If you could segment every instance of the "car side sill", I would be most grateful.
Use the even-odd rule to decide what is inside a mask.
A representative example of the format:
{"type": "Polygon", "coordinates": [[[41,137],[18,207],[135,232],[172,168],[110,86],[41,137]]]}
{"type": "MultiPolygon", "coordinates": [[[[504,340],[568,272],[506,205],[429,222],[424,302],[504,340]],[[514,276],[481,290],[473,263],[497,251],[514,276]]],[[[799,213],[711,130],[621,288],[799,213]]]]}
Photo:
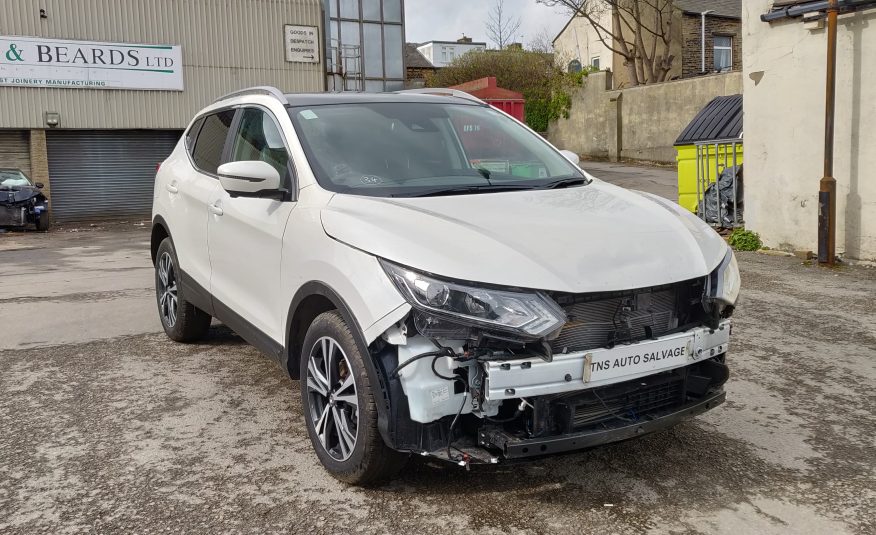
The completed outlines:
{"type": "Polygon", "coordinates": [[[278,362],[282,362],[283,346],[216,298],[184,272],[181,272],[181,281],[183,292],[187,300],[223,323],[244,339],[248,343],[278,362]]]}
{"type": "Polygon", "coordinates": [[[179,271],[182,293],[187,301],[194,305],[202,311],[214,316],[214,312],[213,299],[210,293],[184,271],[180,269],[179,271]]]}

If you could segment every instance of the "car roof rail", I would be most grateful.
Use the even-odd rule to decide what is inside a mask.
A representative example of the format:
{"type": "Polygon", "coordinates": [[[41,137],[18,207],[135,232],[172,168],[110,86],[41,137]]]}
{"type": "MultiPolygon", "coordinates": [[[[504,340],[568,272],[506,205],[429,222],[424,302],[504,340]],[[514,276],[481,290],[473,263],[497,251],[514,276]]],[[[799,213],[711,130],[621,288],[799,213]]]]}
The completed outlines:
{"type": "Polygon", "coordinates": [[[445,96],[461,98],[471,101],[486,105],[487,103],[467,92],[455,89],[443,88],[417,88],[398,91],[395,93],[402,94],[428,94],[440,96],[445,96]]]}
{"type": "Polygon", "coordinates": [[[272,96],[286,106],[289,105],[288,99],[284,93],[275,87],[269,86],[257,86],[243,89],[229,93],[214,101],[216,103],[232,98],[248,95],[265,95],[272,96]]]}

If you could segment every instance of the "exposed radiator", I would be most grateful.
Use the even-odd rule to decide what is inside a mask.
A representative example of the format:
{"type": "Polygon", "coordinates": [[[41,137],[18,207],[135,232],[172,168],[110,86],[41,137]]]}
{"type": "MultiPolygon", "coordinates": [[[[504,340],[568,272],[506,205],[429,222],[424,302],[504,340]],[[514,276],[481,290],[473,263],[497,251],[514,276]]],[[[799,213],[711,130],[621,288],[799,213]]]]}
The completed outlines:
{"type": "Polygon", "coordinates": [[[563,307],[569,320],[560,333],[559,337],[551,342],[552,349],[556,353],[579,351],[604,347],[613,343],[636,341],[665,334],[678,326],[676,289],[674,287],[653,292],[645,291],[631,295],[610,297],[603,299],[578,302],[563,307]]]}

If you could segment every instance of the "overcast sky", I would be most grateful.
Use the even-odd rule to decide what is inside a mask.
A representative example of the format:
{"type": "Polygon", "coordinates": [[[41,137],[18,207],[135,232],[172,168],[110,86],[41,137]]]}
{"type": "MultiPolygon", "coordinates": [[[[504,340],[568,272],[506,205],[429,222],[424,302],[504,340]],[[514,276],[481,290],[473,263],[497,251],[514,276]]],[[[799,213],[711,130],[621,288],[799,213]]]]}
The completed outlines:
{"type": "MultiPolygon", "coordinates": [[[[423,42],[433,40],[455,40],[461,37],[463,33],[477,41],[487,42],[490,47],[494,46],[487,37],[485,26],[490,11],[496,0],[405,0],[406,38],[408,42],[423,42]]],[[[539,34],[546,30],[552,40],[569,18],[556,8],[549,8],[532,0],[505,0],[505,10],[510,16],[521,18],[521,25],[516,40],[528,45],[539,34]]]]}

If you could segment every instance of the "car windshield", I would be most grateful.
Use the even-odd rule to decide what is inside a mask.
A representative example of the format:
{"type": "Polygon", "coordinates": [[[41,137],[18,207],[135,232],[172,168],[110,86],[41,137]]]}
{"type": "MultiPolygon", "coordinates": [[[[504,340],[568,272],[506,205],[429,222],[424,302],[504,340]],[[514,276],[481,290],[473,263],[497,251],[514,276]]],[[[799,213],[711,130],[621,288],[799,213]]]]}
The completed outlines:
{"type": "Polygon", "coordinates": [[[317,179],[322,187],[331,191],[374,196],[416,196],[475,193],[516,189],[531,189],[585,184],[585,178],[581,171],[538,136],[489,106],[447,103],[384,103],[335,104],[290,108],[289,112],[317,179]]]}
{"type": "Polygon", "coordinates": [[[29,180],[20,170],[0,169],[0,188],[6,189],[25,186],[30,186],[31,184],[29,180]]]}

